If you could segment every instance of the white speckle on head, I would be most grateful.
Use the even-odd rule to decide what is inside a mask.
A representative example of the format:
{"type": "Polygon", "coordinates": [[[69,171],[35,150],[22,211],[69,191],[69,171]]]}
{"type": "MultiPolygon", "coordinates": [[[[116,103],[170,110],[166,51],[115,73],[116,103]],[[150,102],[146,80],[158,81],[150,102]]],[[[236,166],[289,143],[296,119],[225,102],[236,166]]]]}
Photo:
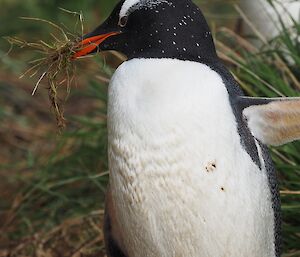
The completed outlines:
{"type": "Polygon", "coordinates": [[[177,42],[173,41],[173,45],[176,45],[176,43],[177,42]]]}
{"type": "MultiPolygon", "coordinates": [[[[143,7],[152,9],[154,7],[162,3],[165,3],[171,5],[168,0],[125,0],[125,1],[122,6],[119,14],[120,19],[121,17],[131,15],[129,14],[133,12],[136,10],[143,8],[143,7]]],[[[157,13],[160,11],[156,11],[157,13]]]]}
{"type": "Polygon", "coordinates": [[[183,48],[183,51],[186,51],[186,48],[183,48]]]}
{"type": "Polygon", "coordinates": [[[201,45],[198,43],[196,43],[197,47],[199,47],[201,45]]]}
{"type": "Polygon", "coordinates": [[[177,36],[177,34],[175,33],[172,35],[177,36]]]}
{"type": "Polygon", "coordinates": [[[209,35],[211,35],[211,32],[209,31],[208,30],[205,34],[206,39],[209,35]]]}

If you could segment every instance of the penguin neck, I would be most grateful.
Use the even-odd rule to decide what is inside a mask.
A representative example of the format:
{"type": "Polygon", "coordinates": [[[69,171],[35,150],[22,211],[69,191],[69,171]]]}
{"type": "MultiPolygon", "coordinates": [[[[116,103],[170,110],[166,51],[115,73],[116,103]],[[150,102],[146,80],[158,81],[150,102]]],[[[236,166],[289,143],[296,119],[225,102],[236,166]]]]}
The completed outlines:
{"type": "Polygon", "coordinates": [[[178,48],[176,49],[170,49],[167,47],[163,48],[166,50],[154,49],[152,49],[147,51],[139,52],[133,52],[129,54],[126,54],[129,60],[137,58],[141,58],[148,59],[156,58],[160,59],[165,58],[170,59],[174,59],[186,61],[192,61],[201,63],[206,64],[210,66],[218,60],[217,54],[214,52],[210,52],[212,53],[208,54],[208,49],[205,47],[200,48],[196,49],[188,49],[183,46],[178,46],[178,48]]]}

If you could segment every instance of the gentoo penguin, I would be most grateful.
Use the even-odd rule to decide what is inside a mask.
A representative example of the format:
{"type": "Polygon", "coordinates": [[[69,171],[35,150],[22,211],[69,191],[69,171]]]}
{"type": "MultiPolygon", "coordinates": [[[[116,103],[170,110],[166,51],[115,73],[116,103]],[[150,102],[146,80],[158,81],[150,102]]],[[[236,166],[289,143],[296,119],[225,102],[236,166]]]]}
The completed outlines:
{"type": "Polygon", "coordinates": [[[108,257],[280,257],[280,205],[278,184],[274,168],[265,144],[279,145],[300,138],[300,100],[296,98],[274,99],[245,97],[238,84],[217,56],[211,32],[204,17],[198,7],[189,0],[123,0],[117,5],[108,19],[82,40],[82,47],[73,57],[78,57],[99,51],[114,50],[124,53],[129,58],[116,70],[109,87],[108,120],[109,164],[110,174],[104,230],[108,257]]]}

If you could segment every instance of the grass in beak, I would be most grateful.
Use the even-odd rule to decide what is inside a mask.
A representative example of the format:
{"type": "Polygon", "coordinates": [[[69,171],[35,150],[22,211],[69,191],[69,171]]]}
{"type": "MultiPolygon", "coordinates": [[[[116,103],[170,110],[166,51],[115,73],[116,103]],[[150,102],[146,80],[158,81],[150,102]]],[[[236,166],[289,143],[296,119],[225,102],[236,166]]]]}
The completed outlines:
{"type": "Polygon", "coordinates": [[[21,78],[26,76],[31,77],[36,77],[37,81],[31,94],[34,95],[38,89],[42,81],[46,81],[48,86],[48,94],[52,109],[55,115],[59,132],[66,127],[66,120],[64,116],[64,105],[69,95],[71,86],[73,85],[75,78],[76,68],[72,57],[75,52],[80,49],[79,41],[83,33],[83,19],[82,14],[62,9],[65,12],[77,16],[78,20],[75,26],[77,27],[80,22],[81,34],[70,32],[65,28],[47,20],[36,18],[22,17],[22,19],[46,23],[55,29],[55,33],[51,34],[53,41],[48,43],[41,40],[36,42],[32,42],[16,37],[4,37],[12,46],[17,46],[21,48],[37,51],[41,56],[37,59],[32,60],[30,63],[31,67],[26,70],[20,77],[21,78]],[[65,88],[65,92],[61,94],[60,88],[65,88]]]}

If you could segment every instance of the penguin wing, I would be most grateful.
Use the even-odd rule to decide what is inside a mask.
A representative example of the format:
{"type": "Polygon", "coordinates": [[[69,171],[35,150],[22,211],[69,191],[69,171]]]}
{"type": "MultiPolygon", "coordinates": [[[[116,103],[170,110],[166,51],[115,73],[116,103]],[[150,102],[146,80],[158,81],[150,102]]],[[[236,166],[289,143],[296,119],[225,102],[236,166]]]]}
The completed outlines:
{"type": "Polygon", "coordinates": [[[238,105],[242,110],[243,116],[253,136],[265,144],[277,146],[300,139],[300,97],[274,98],[266,98],[244,97],[238,97],[238,105]]]}

